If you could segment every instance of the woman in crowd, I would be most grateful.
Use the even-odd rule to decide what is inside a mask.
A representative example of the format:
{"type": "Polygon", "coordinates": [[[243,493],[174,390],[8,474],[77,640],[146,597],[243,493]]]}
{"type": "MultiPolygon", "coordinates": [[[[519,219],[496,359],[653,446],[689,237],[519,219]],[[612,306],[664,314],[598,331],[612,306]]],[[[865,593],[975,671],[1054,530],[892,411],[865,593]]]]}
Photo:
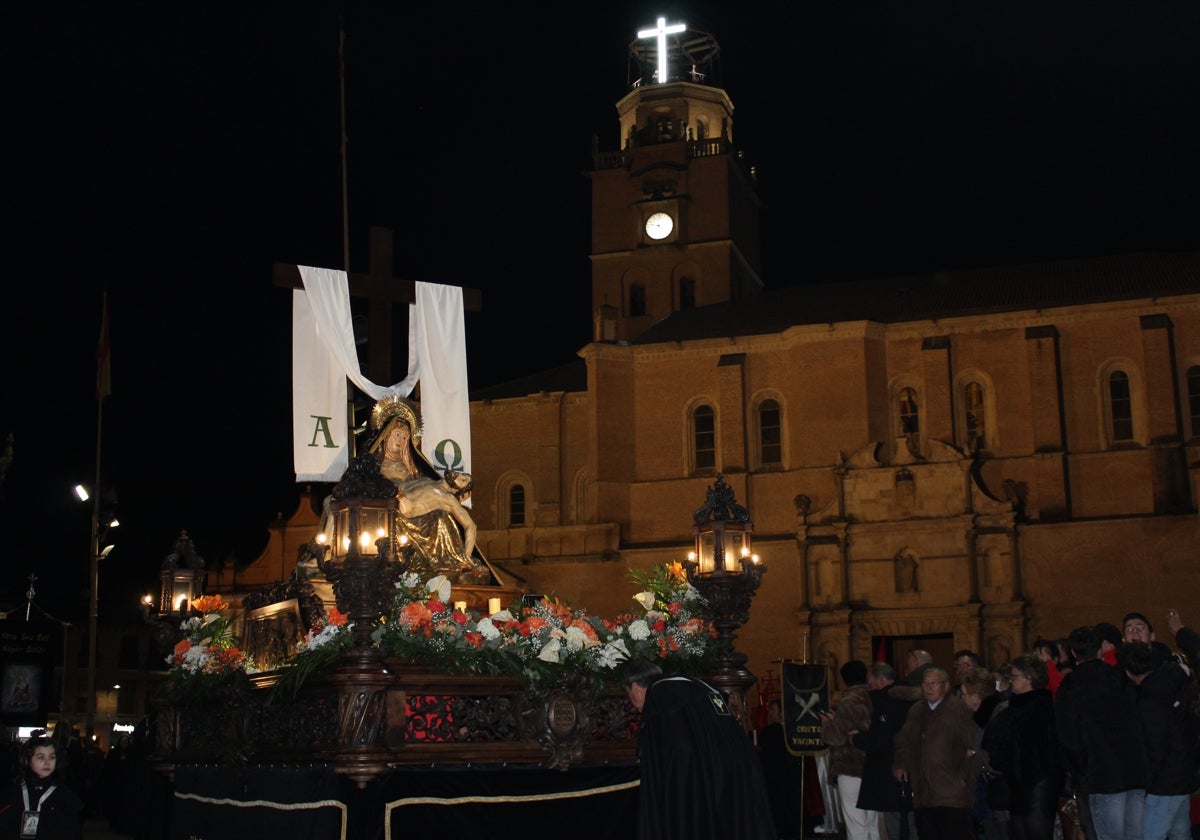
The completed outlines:
{"type": "Polygon", "coordinates": [[[1047,687],[1048,677],[1045,663],[1035,655],[1023,655],[1013,661],[1011,674],[1013,694],[1006,708],[997,713],[984,735],[982,746],[987,752],[990,765],[1004,776],[1009,788],[1009,806],[1013,835],[1018,840],[1052,840],[1059,798],[1063,787],[1064,773],[1058,750],[1053,699],[1047,687]]]}
{"type": "Polygon", "coordinates": [[[1006,840],[1008,836],[1007,790],[1004,779],[991,774],[986,752],[982,747],[982,739],[988,723],[1007,704],[1007,697],[999,692],[992,672],[981,667],[973,667],[964,672],[961,678],[962,698],[973,713],[976,727],[976,748],[982,763],[982,771],[977,778],[975,801],[972,814],[985,840],[1006,840]]]}

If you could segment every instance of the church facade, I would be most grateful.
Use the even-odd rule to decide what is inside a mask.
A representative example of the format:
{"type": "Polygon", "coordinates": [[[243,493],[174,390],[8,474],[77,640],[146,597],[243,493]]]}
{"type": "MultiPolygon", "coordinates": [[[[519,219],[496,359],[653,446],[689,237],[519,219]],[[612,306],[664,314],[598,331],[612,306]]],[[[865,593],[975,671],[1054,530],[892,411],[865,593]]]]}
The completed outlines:
{"type": "MultiPolygon", "coordinates": [[[[637,81],[617,106],[622,148],[594,151],[592,171],[592,341],[580,350],[578,365],[477,392],[472,398],[473,509],[481,550],[511,583],[608,617],[634,608],[632,570],[684,559],[693,546],[692,515],[720,475],[753,519],[755,549],[768,569],[735,644],[760,678],[786,659],[838,665],[851,657],[871,661],[881,649],[898,665],[910,647],[928,647],[945,666],[954,649],[971,648],[992,666],[1028,650],[1036,636],[1063,637],[1073,628],[1139,611],[1156,620],[1175,606],[1186,621],[1200,622],[1200,595],[1194,582],[1200,551],[1200,254],[1137,254],[856,282],[763,289],[756,176],[733,144],[733,104],[716,79],[675,59],[664,83],[637,81]]],[[[310,498],[290,520],[273,523],[268,550],[233,582],[240,587],[286,578],[318,522],[310,498]]],[[[716,48],[700,38],[689,43],[692,57],[716,48]]],[[[658,56],[644,49],[634,57],[653,64],[658,56]]]]}
{"type": "Polygon", "coordinates": [[[1157,618],[1171,606],[1200,622],[1194,571],[1200,561],[1200,254],[1140,254],[862,282],[762,290],[755,176],[733,144],[733,105],[723,90],[685,76],[635,87],[617,105],[623,148],[593,154],[592,185],[593,341],[580,350],[580,368],[482,391],[472,401],[474,509],[484,553],[532,592],[551,594],[605,616],[633,608],[628,570],[683,559],[692,546],[692,515],[719,474],[753,516],[756,550],[768,569],[736,646],[760,677],[783,658],[838,664],[921,646],[944,652],[970,647],[995,665],[1027,650],[1036,636],[1064,636],[1076,625],[1119,621],[1131,609],[1157,618]]]}

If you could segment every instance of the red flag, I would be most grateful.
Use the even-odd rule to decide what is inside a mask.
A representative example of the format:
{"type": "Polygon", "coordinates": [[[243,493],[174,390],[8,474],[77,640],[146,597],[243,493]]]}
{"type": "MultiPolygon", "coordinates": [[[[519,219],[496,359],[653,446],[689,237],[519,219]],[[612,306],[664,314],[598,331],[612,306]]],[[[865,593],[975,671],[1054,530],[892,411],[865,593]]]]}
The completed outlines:
{"type": "Polygon", "coordinates": [[[111,394],[111,365],[109,335],[109,324],[107,298],[107,291],[103,297],[101,326],[96,354],[97,358],[97,373],[96,392],[97,400],[101,401],[107,396],[111,394]]]}

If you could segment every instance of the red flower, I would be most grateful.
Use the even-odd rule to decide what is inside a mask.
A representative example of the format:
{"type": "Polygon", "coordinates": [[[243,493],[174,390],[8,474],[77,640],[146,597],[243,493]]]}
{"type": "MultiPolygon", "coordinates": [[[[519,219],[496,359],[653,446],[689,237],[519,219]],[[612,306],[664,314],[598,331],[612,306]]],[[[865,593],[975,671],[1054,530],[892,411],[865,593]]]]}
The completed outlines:
{"type": "Polygon", "coordinates": [[[660,619],[655,621],[651,626],[652,630],[657,633],[662,633],[665,629],[666,625],[665,621],[660,619]]]}
{"type": "Polygon", "coordinates": [[[461,626],[462,626],[468,623],[469,618],[466,613],[459,611],[455,611],[452,617],[454,622],[461,626]]]}
{"type": "Polygon", "coordinates": [[[464,634],[464,637],[467,643],[474,647],[478,648],[483,646],[484,639],[481,633],[470,631],[464,634]]]}
{"type": "Polygon", "coordinates": [[[433,613],[441,612],[445,610],[445,605],[438,600],[430,599],[427,603],[427,607],[430,612],[433,613]]]}

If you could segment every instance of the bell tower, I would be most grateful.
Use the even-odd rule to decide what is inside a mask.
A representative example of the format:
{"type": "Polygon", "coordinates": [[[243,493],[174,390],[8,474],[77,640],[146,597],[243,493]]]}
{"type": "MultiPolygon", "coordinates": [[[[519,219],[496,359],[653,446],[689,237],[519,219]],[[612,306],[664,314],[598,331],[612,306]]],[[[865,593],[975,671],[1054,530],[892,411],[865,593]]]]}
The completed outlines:
{"type": "Polygon", "coordinates": [[[629,47],[630,90],[616,105],[620,126],[621,150],[602,153],[595,142],[591,172],[593,341],[630,342],[655,323],[677,311],[741,298],[761,291],[760,203],[751,170],[733,144],[733,104],[719,82],[719,47],[712,35],[658,18],[657,27],[641,31],[629,47]]]}

